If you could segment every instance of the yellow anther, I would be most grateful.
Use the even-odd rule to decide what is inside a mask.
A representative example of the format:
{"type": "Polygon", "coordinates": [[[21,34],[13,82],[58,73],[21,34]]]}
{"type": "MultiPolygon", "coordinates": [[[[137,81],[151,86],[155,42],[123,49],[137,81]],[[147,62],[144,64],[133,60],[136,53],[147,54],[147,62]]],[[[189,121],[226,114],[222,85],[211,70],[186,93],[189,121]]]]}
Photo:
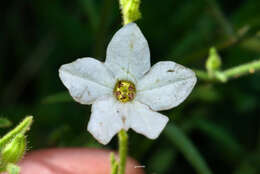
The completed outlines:
{"type": "Polygon", "coordinates": [[[135,86],[132,82],[124,80],[121,80],[117,82],[114,88],[114,94],[118,101],[119,100],[121,102],[126,103],[124,102],[132,101],[134,99],[136,92],[135,86]]]}

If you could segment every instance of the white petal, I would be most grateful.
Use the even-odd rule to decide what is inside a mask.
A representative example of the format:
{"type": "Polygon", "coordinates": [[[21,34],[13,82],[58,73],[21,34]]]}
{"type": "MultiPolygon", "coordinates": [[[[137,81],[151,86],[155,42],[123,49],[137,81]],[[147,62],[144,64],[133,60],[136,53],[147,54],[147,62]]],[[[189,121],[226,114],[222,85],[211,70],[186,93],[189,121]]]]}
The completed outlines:
{"type": "Polygon", "coordinates": [[[106,144],[111,140],[113,136],[123,128],[123,122],[121,118],[121,114],[120,109],[121,105],[118,105],[117,101],[112,97],[102,97],[97,100],[96,100],[92,106],[92,112],[89,123],[88,124],[88,131],[101,143],[105,145],[106,144]]]}
{"type": "Polygon", "coordinates": [[[109,69],[113,72],[117,79],[131,80],[131,81],[135,82],[143,76],[150,68],[150,54],[148,44],[145,38],[139,28],[135,23],[130,23],[125,26],[118,31],[113,37],[108,46],[107,50],[107,54],[105,63],[109,69]]]}
{"type": "Polygon", "coordinates": [[[131,120],[130,127],[137,132],[144,135],[149,138],[152,139],[154,139],[158,137],[166,125],[168,121],[168,117],[165,116],[157,112],[153,111],[147,106],[136,101],[129,107],[131,107],[129,110],[128,116],[131,120]]]}
{"type": "Polygon", "coordinates": [[[137,94],[136,99],[142,103],[147,104],[152,109],[156,111],[162,110],[166,110],[174,107],[178,105],[185,100],[185,99],[190,93],[195,85],[196,81],[196,77],[193,71],[178,64],[174,62],[168,61],[159,62],[153,66],[149,72],[138,82],[137,87],[137,94]]]}
{"type": "Polygon", "coordinates": [[[101,96],[108,95],[113,93],[113,89],[115,82],[115,80],[111,72],[107,69],[103,63],[95,59],[91,58],[82,58],[68,64],[62,65],[59,70],[59,75],[63,83],[68,89],[72,97],[78,102],[84,104],[91,104],[96,99],[101,96]]]}

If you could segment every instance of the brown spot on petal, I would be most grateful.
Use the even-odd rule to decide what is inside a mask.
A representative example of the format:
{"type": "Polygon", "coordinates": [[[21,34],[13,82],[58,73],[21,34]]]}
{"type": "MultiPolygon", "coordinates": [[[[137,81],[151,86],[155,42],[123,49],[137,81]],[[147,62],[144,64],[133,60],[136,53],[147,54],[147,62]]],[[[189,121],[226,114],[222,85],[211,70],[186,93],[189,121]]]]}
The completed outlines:
{"type": "Polygon", "coordinates": [[[124,116],[122,116],[122,121],[125,125],[126,119],[126,117],[124,116]]]}
{"type": "Polygon", "coordinates": [[[129,46],[130,46],[130,49],[133,49],[133,42],[131,42],[129,46]]]}

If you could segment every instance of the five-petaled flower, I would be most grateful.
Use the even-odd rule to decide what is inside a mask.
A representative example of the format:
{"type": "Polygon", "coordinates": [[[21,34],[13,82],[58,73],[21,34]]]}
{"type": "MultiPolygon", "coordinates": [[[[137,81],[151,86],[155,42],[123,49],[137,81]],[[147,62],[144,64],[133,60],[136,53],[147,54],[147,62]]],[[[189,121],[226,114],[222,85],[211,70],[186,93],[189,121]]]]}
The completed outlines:
{"type": "Polygon", "coordinates": [[[156,63],[152,68],[150,62],[150,54],[147,41],[138,27],[135,23],[130,23],[121,28],[113,37],[107,48],[106,59],[104,63],[92,58],[82,58],[68,64],[62,65],[59,71],[59,75],[62,81],[69,91],[72,97],[78,102],[82,104],[93,104],[91,116],[88,125],[88,130],[101,144],[107,144],[117,132],[123,129],[127,130],[131,128],[135,131],[151,139],[157,138],[165,126],[169,118],[155,111],[166,110],[175,107],[185,100],[192,90],[196,82],[196,77],[193,71],[169,60],[156,63]]]}

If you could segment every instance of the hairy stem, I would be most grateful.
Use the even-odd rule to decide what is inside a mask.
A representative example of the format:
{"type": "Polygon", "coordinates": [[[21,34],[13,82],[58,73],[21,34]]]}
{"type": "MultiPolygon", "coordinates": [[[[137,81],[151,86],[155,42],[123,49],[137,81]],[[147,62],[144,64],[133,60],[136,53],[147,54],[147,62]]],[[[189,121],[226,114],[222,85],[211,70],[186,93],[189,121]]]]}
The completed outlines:
{"type": "Polygon", "coordinates": [[[255,61],[250,63],[245,64],[226,70],[223,72],[227,78],[239,77],[240,76],[245,75],[249,73],[253,73],[258,70],[260,70],[260,60],[255,61]]]}
{"type": "Polygon", "coordinates": [[[109,173],[114,174],[118,174],[118,162],[116,161],[114,153],[112,152],[110,155],[110,160],[111,168],[111,172],[109,173]]]}
{"type": "Polygon", "coordinates": [[[128,146],[127,148],[128,144],[128,136],[126,131],[125,130],[121,130],[118,134],[119,142],[119,157],[120,157],[119,161],[118,174],[124,174],[125,172],[127,156],[128,146]]]}
{"type": "Polygon", "coordinates": [[[260,70],[260,60],[257,60],[250,63],[248,63],[231,68],[223,71],[216,71],[211,77],[206,71],[196,70],[195,71],[195,72],[198,78],[205,81],[213,81],[226,82],[230,79],[239,77],[245,75],[254,73],[259,70],[260,70]]]}
{"type": "Polygon", "coordinates": [[[25,132],[29,130],[33,120],[33,117],[31,116],[27,116],[20,124],[8,133],[3,137],[0,140],[0,148],[4,146],[8,143],[9,143],[11,139],[12,139],[16,136],[20,134],[24,134],[25,132]]]}

